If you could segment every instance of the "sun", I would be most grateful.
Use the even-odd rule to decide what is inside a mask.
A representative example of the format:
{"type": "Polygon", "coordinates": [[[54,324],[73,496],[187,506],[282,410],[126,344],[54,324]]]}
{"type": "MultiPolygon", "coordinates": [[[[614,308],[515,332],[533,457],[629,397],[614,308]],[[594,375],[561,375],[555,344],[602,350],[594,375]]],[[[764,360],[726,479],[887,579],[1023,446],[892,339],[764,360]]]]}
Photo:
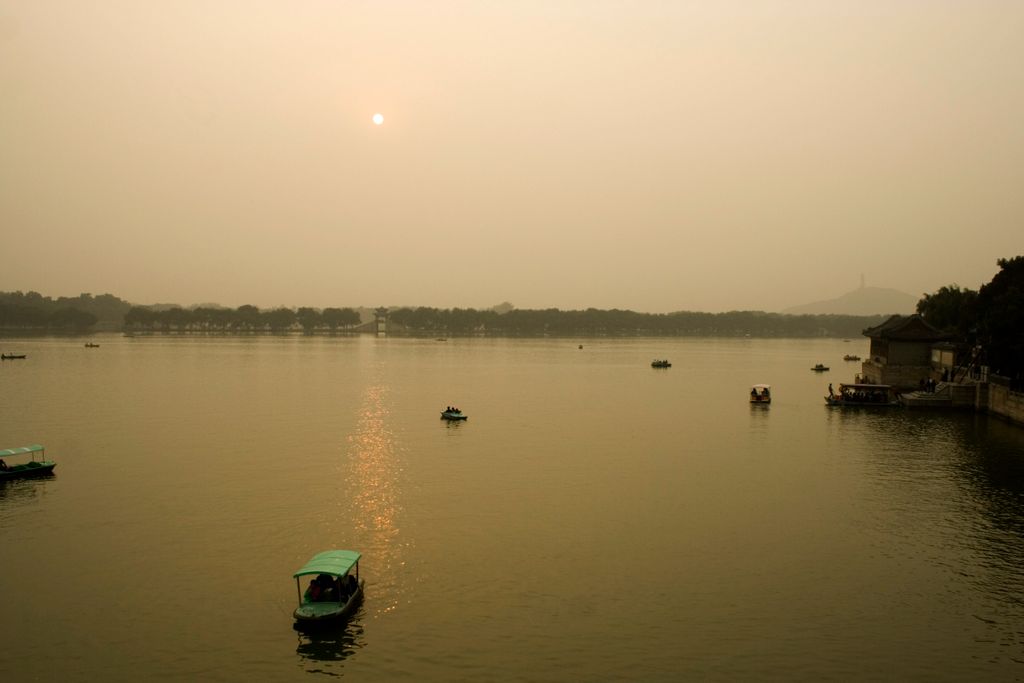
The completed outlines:
{"type": "Polygon", "coordinates": [[[379,113],[375,113],[372,117],[372,120],[374,124],[379,126],[383,123],[384,119],[383,115],[379,113]]]}

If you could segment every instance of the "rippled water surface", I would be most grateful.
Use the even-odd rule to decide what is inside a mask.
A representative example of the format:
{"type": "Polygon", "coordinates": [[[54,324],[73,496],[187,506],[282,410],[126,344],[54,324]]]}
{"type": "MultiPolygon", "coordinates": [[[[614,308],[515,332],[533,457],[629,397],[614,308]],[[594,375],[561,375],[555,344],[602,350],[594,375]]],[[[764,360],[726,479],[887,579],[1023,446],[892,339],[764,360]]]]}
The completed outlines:
{"type": "Polygon", "coordinates": [[[93,349],[74,339],[1,339],[0,348],[29,358],[0,364],[0,448],[40,442],[59,466],[53,479],[2,484],[0,502],[2,680],[296,680],[311,675],[346,676],[353,680],[617,681],[850,679],[1014,680],[1024,675],[1024,430],[975,414],[827,409],[822,399],[829,382],[849,381],[858,368],[841,356],[864,351],[865,340],[426,340],[351,338],[188,338],[107,336],[93,349]],[[360,549],[367,590],[363,607],[347,625],[311,636],[291,629],[296,590],[291,573],[319,549],[360,549]],[[772,406],[749,406],[746,392],[757,381],[773,384],[772,406]],[[466,423],[444,423],[438,412],[453,403],[471,416],[466,423]],[[651,369],[654,357],[669,357],[673,368],[651,369]],[[819,361],[833,368],[821,376],[808,369],[819,361]]]}

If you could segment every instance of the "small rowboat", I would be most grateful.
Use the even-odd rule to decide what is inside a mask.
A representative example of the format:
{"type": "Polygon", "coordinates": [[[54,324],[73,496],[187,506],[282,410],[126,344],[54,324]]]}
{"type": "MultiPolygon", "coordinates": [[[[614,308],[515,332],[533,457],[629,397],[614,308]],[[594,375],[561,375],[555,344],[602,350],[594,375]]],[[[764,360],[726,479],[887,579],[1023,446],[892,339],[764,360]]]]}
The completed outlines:
{"type": "Polygon", "coordinates": [[[301,568],[292,575],[296,580],[299,604],[293,613],[297,626],[314,624],[341,619],[350,616],[362,599],[365,581],[359,577],[359,563],[361,553],[351,550],[328,550],[316,554],[301,568]],[[301,588],[302,578],[313,576],[304,592],[301,588]]]}
{"type": "Polygon", "coordinates": [[[829,371],[829,367],[825,366],[824,365],[819,363],[812,367],[811,370],[817,372],[822,372],[829,371]]]}
{"type": "Polygon", "coordinates": [[[441,419],[453,421],[460,421],[468,419],[468,415],[465,415],[461,410],[455,409],[447,409],[441,412],[441,419]]]}
{"type": "Polygon", "coordinates": [[[37,444],[27,446],[0,450],[0,481],[4,481],[16,479],[47,476],[53,473],[56,463],[50,460],[36,460],[33,454],[37,453],[41,454],[45,452],[44,446],[37,444]],[[4,458],[18,457],[24,455],[30,455],[30,462],[11,465],[5,462],[4,458]]]}
{"type": "Polygon", "coordinates": [[[666,359],[656,359],[651,362],[651,367],[658,368],[667,368],[671,367],[671,363],[666,359]]]}
{"type": "Polygon", "coordinates": [[[900,404],[892,385],[862,384],[840,384],[838,393],[834,393],[830,383],[829,388],[829,395],[824,397],[827,405],[831,407],[849,407],[882,408],[899,406],[900,404]]]}
{"type": "Polygon", "coordinates": [[[0,354],[0,360],[26,359],[28,355],[24,354],[0,354]]]}
{"type": "Polygon", "coordinates": [[[767,405],[771,403],[771,396],[770,385],[764,384],[756,384],[751,388],[749,403],[754,404],[767,405]]]}

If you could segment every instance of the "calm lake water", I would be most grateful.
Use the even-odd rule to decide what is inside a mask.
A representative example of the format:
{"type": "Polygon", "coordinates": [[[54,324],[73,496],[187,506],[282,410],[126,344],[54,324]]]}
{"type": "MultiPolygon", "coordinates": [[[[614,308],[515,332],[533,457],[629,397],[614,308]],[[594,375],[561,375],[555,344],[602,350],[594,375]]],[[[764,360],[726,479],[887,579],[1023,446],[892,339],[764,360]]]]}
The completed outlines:
{"type": "Polygon", "coordinates": [[[0,680],[301,680],[317,674],[369,681],[1017,680],[1024,674],[1024,431],[986,416],[904,411],[843,411],[825,408],[827,384],[851,380],[858,368],[841,356],[866,351],[867,340],[632,339],[628,340],[419,340],[370,338],[128,338],[113,335],[94,338],[101,348],[85,348],[81,339],[0,339],[0,349],[29,357],[0,364],[0,448],[41,442],[58,465],[55,477],[0,486],[0,643],[0,680]],[[291,575],[315,551],[349,547],[364,552],[365,602],[349,624],[311,637],[291,629],[297,589],[291,575]],[[751,383],[772,383],[774,403],[766,408],[747,404],[751,383]],[[471,416],[466,423],[444,423],[438,412],[451,403],[471,416]],[[673,368],[651,369],[654,357],[668,357],[673,368]],[[821,376],[808,369],[819,361],[833,368],[821,376]]]}

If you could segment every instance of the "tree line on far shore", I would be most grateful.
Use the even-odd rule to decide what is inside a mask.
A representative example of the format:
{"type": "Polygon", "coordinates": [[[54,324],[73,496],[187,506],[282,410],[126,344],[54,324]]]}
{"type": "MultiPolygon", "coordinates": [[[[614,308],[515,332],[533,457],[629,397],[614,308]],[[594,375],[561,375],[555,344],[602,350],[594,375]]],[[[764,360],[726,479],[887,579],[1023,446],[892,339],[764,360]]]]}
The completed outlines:
{"type": "Polygon", "coordinates": [[[263,311],[254,305],[243,305],[235,309],[214,307],[198,307],[187,309],[179,307],[172,307],[161,310],[139,306],[133,307],[124,315],[124,326],[126,330],[139,331],[188,331],[197,332],[210,331],[225,332],[288,331],[298,326],[308,332],[319,330],[344,331],[359,325],[361,321],[360,313],[352,308],[339,308],[329,307],[321,310],[303,306],[295,310],[283,307],[263,311]]]}
{"type": "MultiPolygon", "coordinates": [[[[416,335],[557,336],[654,336],[859,337],[863,330],[880,324],[888,316],[794,315],[739,310],[725,313],[680,312],[656,314],[614,309],[602,310],[516,309],[506,302],[491,309],[410,307],[386,309],[389,333],[416,335]]],[[[365,318],[356,308],[279,308],[264,310],[249,304],[234,309],[215,306],[180,307],[164,305],[134,306],[110,294],[52,298],[33,292],[18,292],[0,292],[0,329],[21,329],[86,332],[96,328],[162,332],[218,332],[353,331],[365,318]]],[[[916,309],[930,324],[946,332],[960,344],[984,347],[989,365],[1007,376],[1024,379],[1024,256],[997,260],[1000,271],[976,292],[951,284],[921,298],[916,309]]]]}
{"type": "Polygon", "coordinates": [[[620,309],[604,310],[592,308],[584,310],[534,309],[515,309],[502,313],[492,310],[462,309],[443,309],[419,307],[392,309],[388,315],[388,330],[393,333],[510,336],[718,336],[797,337],[827,336],[836,337],[858,337],[864,328],[882,323],[886,316],[809,315],[791,315],[753,311],[736,311],[723,313],[679,312],[662,314],[642,313],[620,309]]]}
{"type": "MultiPolygon", "coordinates": [[[[858,337],[864,328],[879,324],[885,316],[790,315],[752,311],[738,311],[723,313],[681,312],[662,314],[640,313],[628,310],[604,310],[516,309],[507,303],[490,309],[411,307],[393,308],[388,313],[388,329],[391,334],[428,335],[553,336],[731,336],[804,337],[815,336],[858,337]]],[[[233,308],[214,306],[183,307],[174,305],[134,306],[112,295],[49,298],[35,292],[0,292],[0,329],[21,329],[86,332],[99,328],[144,332],[285,332],[291,330],[345,332],[357,328],[364,318],[358,309],[333,307],[317,309],[311,307],[262,309],[249,304],[233,308]]]]}
{"type": "MultiPolygon", "coordinates": [[[[507,310],[416,307],[386,310],[388,332],[395,335],[564,336],[744,336],[802,337],[817,336],[857,336],[865,328],[881,323],[885,316],[791,315],[758,312],[646,314],[625,310],[588,309],[580,311],[513,309],[507,310]]],[[[132,307],[124,317],[125,330],[137,331],[194,332],[284,332],[300,328],[304,331],[349,331],[361,324],[360,312],[351,308],[279,308],[264,310],[246,304],[235,309],[199,307],[188,309],[176,307],[159,310],[147,307],[132,307]]]]}
{"type": "Polygon", "coordinates": [[[94,296],[86,292],[76,297],[59,297],[55,299],[33,291],[25,293],[17,292],[0,292],[0,329],[25,329],[79,332],[92,330],[100,321],[109,321],[110,327],[119,326],[131,305],[110,294],[94,296]]]}

